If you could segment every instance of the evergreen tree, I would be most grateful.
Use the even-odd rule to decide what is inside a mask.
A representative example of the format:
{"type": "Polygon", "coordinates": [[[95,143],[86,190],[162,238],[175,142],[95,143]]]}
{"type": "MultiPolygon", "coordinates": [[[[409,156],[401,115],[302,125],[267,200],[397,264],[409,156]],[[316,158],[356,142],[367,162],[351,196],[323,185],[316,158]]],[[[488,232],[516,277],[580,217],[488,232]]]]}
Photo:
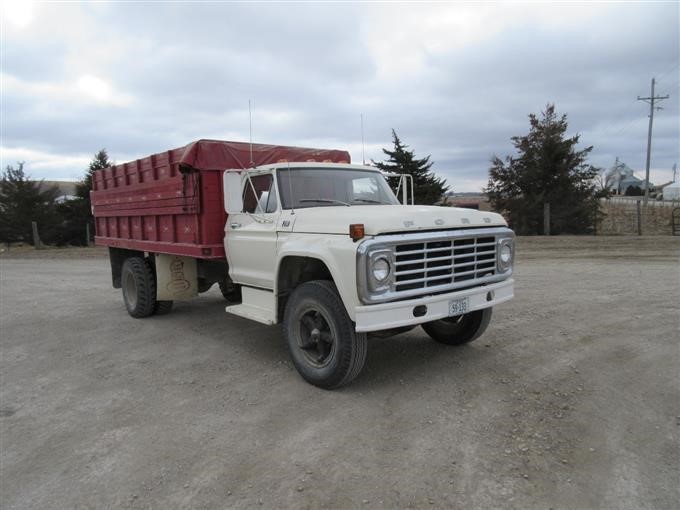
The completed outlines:
{"type": "MultiPolygon", "coordinates": [[[[439,201],[449,188],[446,184],[446,180],[438,177],[430,170],[433,164],[430,160],[430,155],[421,159],[416,158],[414,151],[407,150],[408,145],[403,144],[393,128],[392,133],[394,150],[381,149],[388,158],[386,162],[376,162],[372,160],[372,163],[382,171],[401,174],[406,173],[413,177],[415,203],[421,205],[430,205],[439,201]]],[[[395,192],[399,181],[399,178],[388,178],[390,184],[395,192]]]]}
{"type": "Polygon", "coordinates": [[[55,234],[59,223],[55,210],[55,201],[59,192],[56,186],[47,187],[41,182],[32,181],[24,172],[24,162],[19,162],[16,168],[8,164],[0,182],[0,241],[7,243],[22,241],[33,244],[32,225],[33,220],[37,222],[42,240],[49,243],[55,234]]]}
{"type": "Polygon", "coordinates": [[[518,234],[531,235],[543,233],[544,203],[550,203],[550,231],[555,234],[566,233],[578,234],[591,232],[599,212],[599,204],[596,180],[599,170],[586,162],[593,146],[575,150],[581,136],[564,137],[568,127],[566,115],[557,116],[554,104],[548,104],[540,118],[534,114],[529,114],[530,130],[527,135],[511,137],[517,155],[506,157],[504,161],[494,154],[491,160],[490,175],[486,191],[493,207],[505,214],[510,224],[518,234]]]}
{"type": "Polygon", "coordinates": [[[70,226],[68,229],[73,232],[83,232],[82,236],[75,236],[75,239],[84,238],[85,225],[89,222],[90,226],[90,237],[94,236],[94,220],[91,213],[90,191],[92,190],[93,172],[112,166],[113,162],[109,160],[106,149],[101,149],[95,154],[93,159],[90,163],[83,180],[76,185],[76,195],[78,199],[73,201],[62,208],[66,220],[70,226]]]}
{"type": "MultiPolygon", "coordinates": [[[[76,199],[66,200],[56,205],[56,212],[61,221],[60,226],[53,241],[56,245],[71,245],[86,246],[90,240],[86,240],[86,225],[89,220],[90,214],[86,207],[85,199],[77,198],[76,199]]],[[[92,235],[93,231],[91,226],[90,234],[92,235]]]]}
{"type": "Polygon", "coordinates": [[[76,196],[87,201],[88,211],[91,209],[89,207],[90,203],[90,196],[89,194],[92,189],[92,181],[94,172],[101,169],[108,168],[114,164],[108,159],[108,155],[106,149],[102,149],[95,154],[93,159],[90,163],[87,171],[82,181],[79,182],[76,187],[76,196]]]}

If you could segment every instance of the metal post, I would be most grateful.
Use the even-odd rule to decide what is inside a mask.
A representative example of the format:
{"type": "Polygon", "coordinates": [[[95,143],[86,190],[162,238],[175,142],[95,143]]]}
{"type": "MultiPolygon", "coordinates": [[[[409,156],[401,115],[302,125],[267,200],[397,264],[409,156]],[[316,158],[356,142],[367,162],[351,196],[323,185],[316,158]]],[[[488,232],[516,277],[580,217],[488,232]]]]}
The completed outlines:
{"type": "Polygon", "coordinates": [[[543,216],[544,218],[544,235],[549,236],[550,234],[550,203],[545,201],[544,206],[543,216]]]}
{"type": "Polygon", "coordinates": [[[637,217],[637,227],[638,235],[640,236],[642,235],[641,214],[641,201],[637,199],[636,203],[637,217]]]}
{"type": "Polygon", "coordinates": [[[86,224],[86,246],[90,246],[90,227],[89,220],[86,224]]]}

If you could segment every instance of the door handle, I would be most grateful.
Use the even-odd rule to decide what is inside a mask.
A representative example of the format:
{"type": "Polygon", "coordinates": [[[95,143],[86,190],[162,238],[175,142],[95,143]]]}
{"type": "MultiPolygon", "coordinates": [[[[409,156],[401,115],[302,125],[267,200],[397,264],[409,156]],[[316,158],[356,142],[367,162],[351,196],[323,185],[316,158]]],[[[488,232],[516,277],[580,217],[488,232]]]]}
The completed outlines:
{"type": "Polygon", "coordinates": [[[237,223],[235,222],[230,224],[231,228],[234,229],[240,228],[242,225],[241,223],[237,223]]]}

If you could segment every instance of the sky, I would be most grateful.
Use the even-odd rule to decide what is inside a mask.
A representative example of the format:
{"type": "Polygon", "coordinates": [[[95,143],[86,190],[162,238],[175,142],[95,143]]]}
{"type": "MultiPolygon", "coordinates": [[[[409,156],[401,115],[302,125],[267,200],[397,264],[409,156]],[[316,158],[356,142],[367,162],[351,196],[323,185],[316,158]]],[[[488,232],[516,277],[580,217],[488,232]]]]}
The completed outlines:
{"type": "Polygon", "coordinates": [[[382,148],[391,148],[391,129],[420,157],[431,155],[434,173],[446,178],[454,192],[478,192],[487,182],[490,157],[514,154],[511,137],[528,133],[528,114],[541,112],[547,103],[555,103],[558,114],[567,114],[570,135],[581,134],[581,147],[594,146],[589,162],[604,169],[613,166],[616,156],[644,178],[649,106],[636,98],[649,96],[652,76],[657,79],[656,95],[671,95],[654,114],[651,181],[658,184],[671,180],[673,163],[680,163],[680,3],[555,3],[336,3],[38,2],[8,0],[2,3],[0,63],[0,153],[2,167],[24,160],[26,172],[35,179],[61,180],[80,179],[97,149],[105,148],[117,164],[180,146],[200,138],[249,141],[248,100],[252,102],[253,142],[350,150],[353,162],[383,160],[382,148]]]}

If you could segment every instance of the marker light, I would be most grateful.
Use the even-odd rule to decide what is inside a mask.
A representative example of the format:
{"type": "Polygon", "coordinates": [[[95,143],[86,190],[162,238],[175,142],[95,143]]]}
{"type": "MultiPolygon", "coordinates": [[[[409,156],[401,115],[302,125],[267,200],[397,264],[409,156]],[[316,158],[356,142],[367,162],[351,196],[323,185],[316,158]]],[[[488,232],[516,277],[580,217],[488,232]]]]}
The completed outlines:
{"type": "Polygon", "coordinates": [[[364,224],[350,224],[349,229],[349,234],[353,241],[357,241],[361,239],[365,236],[364,224]]]}

